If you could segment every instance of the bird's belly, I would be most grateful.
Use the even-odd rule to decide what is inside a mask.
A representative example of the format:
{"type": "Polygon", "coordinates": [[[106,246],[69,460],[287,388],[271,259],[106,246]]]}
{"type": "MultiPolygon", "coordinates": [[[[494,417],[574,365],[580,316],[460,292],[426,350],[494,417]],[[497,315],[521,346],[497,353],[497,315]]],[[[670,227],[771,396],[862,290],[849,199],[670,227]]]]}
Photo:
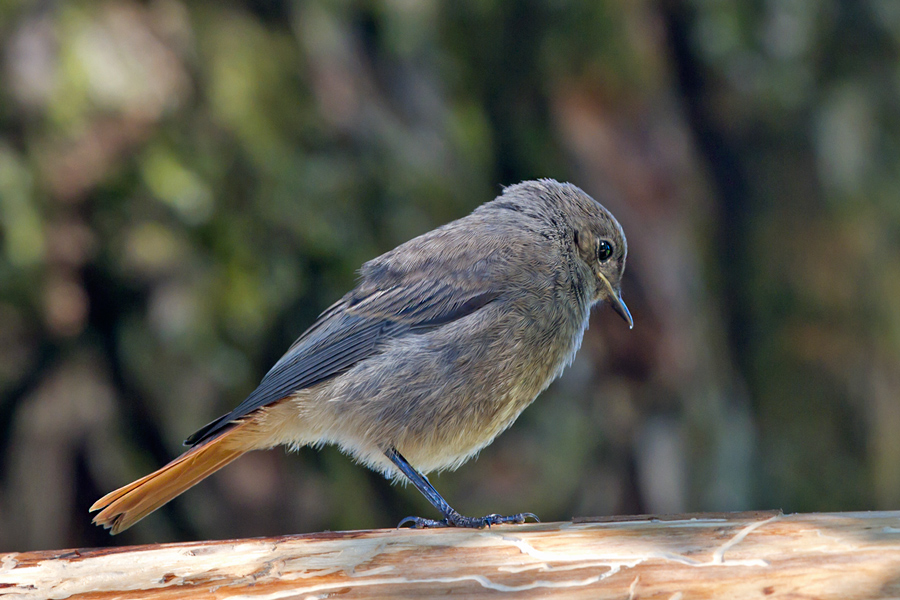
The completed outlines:
{"type": "Polygon", "coordinates": [[[554,330],[552,335],[538,336],[522,334],[513,344],[490,343],[499,336],[479,336],[479,340],[489,340],[477,344],[458,339],[422,336],[418,339],[407,339],[366,360],[325,388],[316,403],[318,410],[328,423],[325,438],[370,467],[389,473],[393,467],[383,456],[383,451],[393,446],[416,468],[423,472],[455,469],[483,448],[514,422],[519,415],[571,360],[581,341],[583,326],[572,332],[554,330]]]}

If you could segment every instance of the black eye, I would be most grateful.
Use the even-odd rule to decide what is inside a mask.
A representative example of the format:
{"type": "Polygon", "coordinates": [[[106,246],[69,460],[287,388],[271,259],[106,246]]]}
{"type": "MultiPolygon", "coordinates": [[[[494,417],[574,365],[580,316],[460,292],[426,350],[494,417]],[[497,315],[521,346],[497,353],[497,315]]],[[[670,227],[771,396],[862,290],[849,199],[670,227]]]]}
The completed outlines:
{"type": "Polygon", "coordinates": [[[606,240],[602,240],[598,242],[597,252],[597,256],[598,260],[602,262],[605,261],[611,257],[613,253],[613,249],[612,244],[606,240]]]}

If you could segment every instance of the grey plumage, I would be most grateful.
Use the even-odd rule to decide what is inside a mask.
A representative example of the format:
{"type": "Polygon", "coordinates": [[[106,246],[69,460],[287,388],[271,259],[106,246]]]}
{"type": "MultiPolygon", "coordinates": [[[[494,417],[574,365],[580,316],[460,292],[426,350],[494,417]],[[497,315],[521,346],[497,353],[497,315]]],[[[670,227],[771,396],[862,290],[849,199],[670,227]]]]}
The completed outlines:
{"type": "Polygon", "coordinates": [[[631,324],[631,319],[618,291],[628,249],[623,231],[611,214],[576,186],[541,179],[511,186],[469,215],[413,239],[363,265],[357,287],[325,311],[272,368],[254,392],[234,410],[196,432],[185,442],[199,449],[233,433],[236,440],[224,445],[244,451],[282,445],[335,444],[359,461],[391,477],[399,476],[397,454],[421,473],[458,467],[501,433],[572,360],[581,342],[592,304],[605,298],[631,324]]]}

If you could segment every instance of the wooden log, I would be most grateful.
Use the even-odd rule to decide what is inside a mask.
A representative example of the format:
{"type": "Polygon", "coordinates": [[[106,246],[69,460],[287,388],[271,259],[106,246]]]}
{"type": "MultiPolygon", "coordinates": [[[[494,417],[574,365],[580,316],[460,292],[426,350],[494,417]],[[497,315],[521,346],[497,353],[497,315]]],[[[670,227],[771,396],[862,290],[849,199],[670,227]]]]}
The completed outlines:
{"type": "Polygon", "coordinates": [[[270,538],[75,550],[0,554],[0,598],[45,599],[77,598],[82,599],[140,598],[149,599],[250,598],[272,600],[295,598],[415,598],[450,595],[461,598],[548,597],[597,599],[796,598],[854,599],[900,597],[900,511],[785,515],[775,512],[706,514],[608,519],[578,519],[573,522],[496,526],[488,530],[422,530],[396,529],[308,534],[270,538]]]}

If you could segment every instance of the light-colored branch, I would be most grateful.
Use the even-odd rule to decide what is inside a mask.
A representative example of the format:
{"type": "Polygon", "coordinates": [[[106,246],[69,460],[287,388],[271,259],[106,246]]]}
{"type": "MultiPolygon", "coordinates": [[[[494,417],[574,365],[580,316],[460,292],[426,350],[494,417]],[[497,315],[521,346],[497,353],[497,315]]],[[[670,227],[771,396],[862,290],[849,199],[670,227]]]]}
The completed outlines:
{"type": "Polygon", "coordinates": [[[415,598],[442,595],[464,598],[555,597],[595,599],[788,598],[886,598],[900,596],[900,512],[842,513],[785,515],[773,512],[682,515],[667,517],[632,517],[609,520],[580,519],[573,522],[499,526],[486,530],[384,530],[325,533],[272,538],[65,551],[0,554],[0,598],[154,598],[179,599],[243,597],[271,600],[291,598],[415,598]]]}

